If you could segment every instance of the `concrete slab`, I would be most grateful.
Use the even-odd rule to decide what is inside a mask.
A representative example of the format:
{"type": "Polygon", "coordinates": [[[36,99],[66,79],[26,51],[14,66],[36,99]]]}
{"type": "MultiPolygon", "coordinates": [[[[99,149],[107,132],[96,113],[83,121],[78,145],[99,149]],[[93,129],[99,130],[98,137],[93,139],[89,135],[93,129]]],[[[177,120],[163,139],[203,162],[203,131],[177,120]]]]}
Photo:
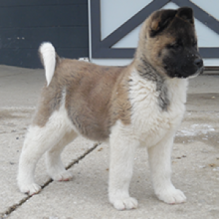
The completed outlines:
{"type": "MultiPolygon", "coordinates": [[[[43,70],[37,70],[0,66],[0,98],[1,102],[0,109],[0,181],[0,218],[57,218],[154,218],[218,218],[219,212],[219,186],[219,114],[219,75],[200,76],[190,81],[188,100],[187,106],[188,112],[176,136],[173,154],[173,180],[176,186],[183,190],[187,194],[188,202],[182,205],[170,206],[158,201],[154,195],[150,180],[145,149],[139,149],[136,155],[135,171],[131,187],[131,194],[139,200],[139,209],[132,211],[118,212],[112,208],[108,202],[107,193],[108,167],[108,145],[101,145],[94,151],[90,151],[94,143],[81,138],[68,146],[63,155],[66,166],[79,158],[79,164],[75,164],[70,170],[74,172],[75,177],[72,181],[64,183],[52,182],[46,186],[40,194],[29,198],[19,192],[16,183],[16,176],[18,160],[26,129],[30,121],[42,86],[45,80],[43,70]]],[[[46,183],[49,179],[46,173],[43,159],[41,159],[36,172],[36,181],[42,185],[46,183]]]]}
{"type": "Polygon", "coordinates": [[[26,107],[31,107],[31,108],[35,107],[41,89],[45,81],[44,71],[41,69],[34,70],[32,69],[19,68],[15,67],[0,65],[0,92],[1,108],[4,107],[17,107],[15,108],[21,107],[25,108],[26,107]]]}
{"type": "Polygon", "coordinates": [[[219,92],[218,83],[219,85],[219,71],[217,75],[200,75],[197,77],[189,80],[189,85],[188,94],[192,94],[217,93],[219,92]]]}
{"type": "MultiPolygon", "coordinates": [[[[19,204],[28,197],[19,192],[16,183],[16,179],[19,157],[27,127],[30,123],[40,92],[40,90],[45,80],[43,70],[38,69],[36,70],[12,67],[8,66],[0,66],[0,98],[1,102],[0,109],[0,150],[1,154],[0,159],[0,186],[0,217],[12,209],[18,204],[19,204]]],[[[78,138],[74,143],[69,145],[63,154],[64,162],[66,166],[70,165],[73,161],[80,160],[94,145],[94,143],[84,139],[78,138]]],[[[50,180],[46,173],[44,162],[44,157],[39,162],[36,171],[36,181],[42,185],[43,185],[50,180]]]]}
{"type": "Polygon", "coordinates": [[[97,148],[78,164],[74,165],[72,168],[75,178],[71,181],[64,183],[55,182],[46,187],[40,194],[31,198],[10,215],[10,219],[20,218],[24,219],[33,218],[66,218],[70,219],[103,218],[160,218],[164,219],[195,218],[218,218],[219,212],[219,189],[218,185],[219,181],[219,155],[218,138],[219,126],[218,122],[219,118],[219,114],[211,115],[201,112],[194,115],[189,113],[177,134],[172,156],[173,174],[173,181],[176,187],[184,191],[188,199],[185,204],[177,205],[167,205],[157,199],[153,192],[147,160],[147,153],[145,148],[138,148],[135,158],[135,167],[133,179],[131,185],[130,193],[139,200],[139,208],[133,211],[119,212],[114,209],[108,202],[107,192],[109,149],[107,144],[102,144],[97,148]]]}
{"type": "MultiPolygon", "coordinates": [[[[21,202],[26,196],[19,192],[16,183],[16,179],[18,164],[19,157],[22,147],[23,142],[27,128],[30,122],[32,115],[34,111],[29,109],[0,109],[0,147],[1,151],[0,162],[0,186],[0,214],[7,211],[10,207],[21,202]]],[[[66,149],[63,154],[63,160],[66,167],[72,162],[77,160],[93,147],[94,143],[84,139],[78,138],[75,142],[69,145],[66,149]]],[[[44,158],[39,161],[36,171],[36,180],[40,185],[44,185],[49,179],[45,169],[44,158]]]]}
{"type": "Polygon", "coordinates": [[[189,84],[187,102],[187,110],[190,111],[209,111],[213,112],[215,111],[219,111],[219,86],[218,88],[219,80],[219,75],[201,75],[197,77],[189,80],[189,84]]]}

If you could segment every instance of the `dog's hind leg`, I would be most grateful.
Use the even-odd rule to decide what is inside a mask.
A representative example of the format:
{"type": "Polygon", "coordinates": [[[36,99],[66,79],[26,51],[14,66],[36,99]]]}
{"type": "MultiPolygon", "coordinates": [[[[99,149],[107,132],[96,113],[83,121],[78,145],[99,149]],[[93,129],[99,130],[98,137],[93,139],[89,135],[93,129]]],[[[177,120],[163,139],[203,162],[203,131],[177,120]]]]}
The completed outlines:
{"type": "Polygon", "coordinates": [[[51,149],[47,151],[46,156],[47,171],[49,175],[53,180],[62,181],[67,181],[71,179],[73,177],[71,173],[65,169],[65,168],[61,160],[61,156],[60,156],[65,146],[74,140],[77,136],[77,134],[76,133],[72,131],[73,132],[66,133],[64,137],[62,138],[58,144],[54,145],[51,149]]]}
{"type": "MultiPolygon", "coordinates": [[[[45,126],[41,127],[37,125],[32,125],[29,129],[26,136],[23,147],[19,162],[19,167],[17,181],[21,192],[31,194],[38,193],[41,187],[34,182],[34,173],[36,165],[41,156],[47,151],[51,149],[55,145],[57,145],[57,142],[60,142],[67,133],[72,133],[72,128],[70,120],[68,118],[66,110],[63,108],[58,111],[55,111],[51,116],[45,126]]],[[[53,160],[51,164],[55,164],[55,157],[49,160],[53,160]]],[[[68,138],[64,138],[66,141],[66,139],[70,140],[69,136],[68,138]]],[[[73,133],[73,137],[76,135],[73,133]]],[[[61,152],[60,148],[58,152],[61,152]]]]}

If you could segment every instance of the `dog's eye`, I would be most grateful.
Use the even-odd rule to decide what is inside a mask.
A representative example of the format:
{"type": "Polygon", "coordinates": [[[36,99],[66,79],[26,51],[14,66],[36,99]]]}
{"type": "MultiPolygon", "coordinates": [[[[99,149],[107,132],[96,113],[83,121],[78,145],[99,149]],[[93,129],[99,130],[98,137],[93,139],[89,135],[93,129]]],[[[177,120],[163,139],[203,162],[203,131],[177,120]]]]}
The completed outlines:
{"type": "Polygon", "coordinates": [[[176,42],[176,43],[169,44],[167,47],[169,49],[174,49],[174,50],[178,49],[182,46],[181,43],[176,42]]]}
{"type": "Polygon", "coordinates": [[[169,44],[168,45],[167,47],[169,48],[167,49],[178,50],[183,47],[183,44],[181,40],[180,39],[176,41],[169,44]]]}
{"type": "Polygon", "coordinates": [[[195,38],[191,38],[191,43],[192,47],[197,48],[198,47],[197,43],[197,39],[195,38]]]}
{"type": "Polygon", "coordinates": [[[193,41],[193,47],[197,48],[197,41],[193,41]]]}

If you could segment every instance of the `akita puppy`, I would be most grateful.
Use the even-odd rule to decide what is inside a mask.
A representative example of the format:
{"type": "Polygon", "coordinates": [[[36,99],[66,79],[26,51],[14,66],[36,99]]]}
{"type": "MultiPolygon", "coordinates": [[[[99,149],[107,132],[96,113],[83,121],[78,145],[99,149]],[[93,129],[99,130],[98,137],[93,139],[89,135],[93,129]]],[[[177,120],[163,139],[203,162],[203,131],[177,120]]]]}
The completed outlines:
{"type": "Polygon", "coordinates": [[[109,192],[109,201],[118,210],[137,208],[137,200],[129,195],[129,186],[133,170],[133,162],[135,150],[139,145],[147,146],[154,190],[159,199],[170,204],[185,202],[186,198],[182,191],[175,188],[171,181],[171,152],[175,133],[182,120],[185,110],[186,94],[188,78],[195,76],[203,71],[203,63],[197,48],[197,40],[194,25],[193,12],[191,8],[184,7],[177,10],[160,10],[153,13],[142,25],[138,45],[134,59],[130,65],[122,67],[112,67],[100,66],[86,62],[60,58],[56,53],[51,43],[43,43],[39,49],[40,56],[45,69],[46,83],[42,91],[41,98],[32,123],[29,128],[25,139],[19,163],[18,184],[20,191],[31,195],[39,192],[41,187],[34,182],[34,173],[37,162],[46,151],[48,173],[53,180],[69,180],[72,176],[64,167],[60,158],[60,154],[65,146],[72,141],[79,135],[95,141],[109,141],[110,147],[109,192]]]}

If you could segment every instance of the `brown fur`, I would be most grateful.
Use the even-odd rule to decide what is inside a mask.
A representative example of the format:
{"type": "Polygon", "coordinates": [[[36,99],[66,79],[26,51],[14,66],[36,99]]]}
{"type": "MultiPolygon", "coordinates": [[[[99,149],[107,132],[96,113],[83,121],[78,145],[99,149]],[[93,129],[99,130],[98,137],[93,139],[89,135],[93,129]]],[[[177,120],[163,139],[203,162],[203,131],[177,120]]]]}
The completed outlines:
{"type": "MultiPolygon", "coordinates": [[[[179,12],[171,10],[169,11],[167,10],[165,11],[162,10],[153,12],[143,24],[140,32],[138,45],[135,56],[135,67],[139,70],[141,70],[142,60],[145,60],[153,66],[163,77],[167,77],[166,70],[165,72],[163,60],[169,53],[165,46],[175,43],[179,37],[178,31],[174,30],[164,29],[161,34],[155,37],[150,36],[151,31],[158,31],[162,28],[161,24],[166,25],[174,21],[180,24],[179,20],[183,21],[182,22],[182,28],[185,23],[190,23],[190,27],[193,27],[193,29],[190,30],[188,27],[184,28],[187,31],[191,32],[191,36],[193,36],[195,41],[197,41],[197,37],[194,29],[194,20],[192,14],[187,17],[181,13],[185,10],[179,9],[179,12]]],[[[184,32],[180,34],[185,35],[184,32]]]]}
{"type": "Polygon", "coordinates": [[[140,32],[138,45],[135,56],[136,57],[136,61],[135,63],[137,68],[139,67],[138,63],[141,63],[141,59],[146,60],[161,73],[165,76],[165,73],[161,70],[163,66],[162,59],[162,57],[158,58],[158,55],[160,51],[162,51],[165,46],[175,41],[175,37],[171,34],[167,34],[157,37],[151,38],[150,35],[150,31],[153,30],[158,30],[159,28],[159,23],[161,20],[161,16],[158,16],[155,20],[154,18],[156,14],[156,12],[154,12],[143,24],[140,32]]]}
{"type": "Polygon", "coordinates": [[[65,105],[68,115],[72,122],[82,135],[94,140],[102,140],[108,138],[110,131],[110,127],[120,118],[124,124],[130,124],[130,112],[131,106],[128,99],[129,77],[129,71],[130,67],[103,67],[93,64],[75,60],[63,59],[58,62],[51,84],[47,87],[45,85],[42,91],[40,103],[35,117],[33,123],[39,126],[44,126],[54,110],[58,110],[61,102],[63,89],[66,89],[66,94],[65,105]]]}
{"type": "MultiPolygon", "coordinates": [[[[184,31],[190,30],[191,34],[184,33],[188,40],[184,42],[185,46],[189,48],[189,51],[193,49],[190,37],[195,35],[192,14],[192,9],[184,8],[178,10],[167,10],[154,12],[143,24],[140,34],[139,41],[134,60],[129,66],[123,67],[112,67],[100,66],[85,62],[67,59],[61,59],[56,55],[56,68],[51,82],[49,86],[44,86],[41,96],[39,107],[34,119],[33,123],[39,126],[44,126],[53,112],[59,109],[62,99],[64,98],[66,108],[69,118],[82,135],[94,140],[103,140],[109,137],[110,129],[119,118],[125,124],[130,124],[131,118],[131,105],[129,99],[129,78],[131,71],[135,68],[141,76],[156,83],[159,94],[158,103],[162,110],[167,110],[169,105],[168,90],[164,85],[165,78],[170,77],[186,77],[196,72],[182,72],[182,76],[176,71],[188,65],[187,69],[191,69],[188,63],[196,70],[194,62],[199,56],[198,52],[194,50],[189,59],[186,51],[184,57],[179,59],[182,64],[176,70],[175,68],[180,62],[177,60],[168,66],[169,54],[174,54],[166,48],[173,43],[180,37],[176,30],[182,31],[175,26],[170,26],[178,22],[185,26],[184,31]],[[173,75],[168,75],[169,69],[167,72],[164,60],[166,61],[168,67],[172,68],[173,75]]],[[[174,57],[169,60],[175,60],[174,57]]]]}

